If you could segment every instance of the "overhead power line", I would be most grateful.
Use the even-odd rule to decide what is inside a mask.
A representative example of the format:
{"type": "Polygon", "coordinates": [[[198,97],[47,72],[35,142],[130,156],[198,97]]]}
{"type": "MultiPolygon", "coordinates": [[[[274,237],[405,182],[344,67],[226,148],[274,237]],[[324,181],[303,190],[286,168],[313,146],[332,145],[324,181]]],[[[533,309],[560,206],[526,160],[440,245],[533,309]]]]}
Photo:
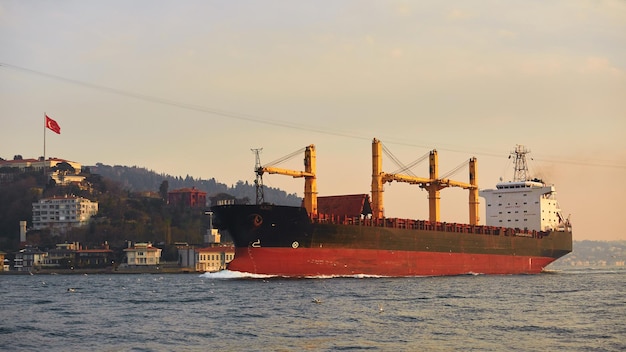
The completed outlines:
{"type": "MultiPolygon", "coordinates": [[[[92,89],[154,103],[172,106],[184,109],[216,115],[250,122],[310,132],[362,140],[371,140],[372,136],[363,136],[343,131],[338,131],[335,129],[323,129],[316,127],[269,119],[242,113],[234,112],[208,107],[200,106],[168,99],[133,92],[63,77],[35,70],[14,65],[0,62],[0,68],[22,72],[92,89]]],[[[626,165],[611,161],[596,161],[592,162],[586,161],[546,158],[534,158],[534,160],[559,164],[566,164],[575,165],[626,169],[626,165]]],[[[466,149],[444,148],[439,147],[436,149],[452,152],[485,156],[504,158],[504,154],[500,153],[478,152],[472,152],[466,149]]],[[[430,148],[429,146],[389,139],[385,139],[387,144],[401,145],[422,148],[430,148]]],[[[401,170],[405,170],[408,168],[400,163],[401,170]]]]}

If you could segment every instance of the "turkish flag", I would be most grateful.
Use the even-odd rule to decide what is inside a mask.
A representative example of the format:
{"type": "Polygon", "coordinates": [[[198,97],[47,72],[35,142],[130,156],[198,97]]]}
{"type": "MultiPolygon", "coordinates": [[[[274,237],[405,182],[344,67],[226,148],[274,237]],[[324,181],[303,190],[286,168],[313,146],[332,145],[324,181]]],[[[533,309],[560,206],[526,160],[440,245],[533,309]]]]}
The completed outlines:
{"type": "Polygon", "coordinates": [[[57,122],[46,115],[45,118],[46,127],[54,132],[58,134],[60,134],[61,129],[57,122]]]}

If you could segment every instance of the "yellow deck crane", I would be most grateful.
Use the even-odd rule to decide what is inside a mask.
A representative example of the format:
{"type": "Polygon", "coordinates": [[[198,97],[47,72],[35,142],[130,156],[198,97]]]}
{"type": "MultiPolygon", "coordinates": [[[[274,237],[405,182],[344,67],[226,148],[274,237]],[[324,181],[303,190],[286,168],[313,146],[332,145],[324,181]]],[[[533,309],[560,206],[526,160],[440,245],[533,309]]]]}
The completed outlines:
{"type": "Polygon", "coordinates": [[[469,158],[469,183],[466,183],[452,180],[445,178],[437,179],[436,183],[438,188],[451,187],[458,187],[469,190],[469,223],[472,225],[478,225],[480,220],[479,213],[479,196],[477,178],[477,161],[475,157],[469,158]]]}
{"type": "MultiPolygon", "coordinates": [[[[317,207],[317,196],[316,173],[316,158],[315,147],[312,143],[304,149],[304,161],[305,171],[298,171],[274,167],[272,166],[261,166],[258,157],[258,151],[257,154],[257,164],[255,167],[255,172],[257,175],[257,179],[255,182],[257,186],[257,204],[264,202],[261,195],[259,198],[259,188],[263,186],[262,177],[263,173],[274,174],[278,174],[290,176],[297,178],[305,177],[304,202],[304,206],[311,217],[316,216],[318,212],[317,207]]],[[[280,160],[283,161],[288,158],[284,158],[280,160]]],[[[296,153],[292,153],[290,156],[294,155],[296,153]]],[[[301,153],[300,149],[297,154],[301,153]]]]}
{"type": "Polygon", "coordinates": [[[382,171],[382,145],[380,141],[374,138],[372,144],[372,183],[371,187],[372,199],[372,208],[373,218],[379,219],[384,218],[383,183],[395,181],[418,185],[429,192],[429,220],[433,222],[440,222],[440,190],[447,187],[460,187],[470,190],[469,202],[470,208],[470,224],[477,225],[479,220],[478,211],[478,190],[476,172],[476,158],[470,158],[470,183],[466,183],[455,181],[445,178],[439,180],[438,173],[438,156],[436,150],[431,151],[429,155],[429,178],[425,178],[395,173],[386,173],[382,171]]]}

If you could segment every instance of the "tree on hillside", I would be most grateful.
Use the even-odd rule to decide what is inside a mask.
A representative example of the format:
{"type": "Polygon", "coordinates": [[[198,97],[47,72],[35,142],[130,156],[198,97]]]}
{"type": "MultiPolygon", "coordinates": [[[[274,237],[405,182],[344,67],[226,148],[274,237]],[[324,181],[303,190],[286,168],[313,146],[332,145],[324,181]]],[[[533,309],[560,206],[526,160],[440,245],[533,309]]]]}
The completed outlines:
{"type": "Polygon", "coordinates": [[[159,188],[159,193],[161,197],[164,201],[167,201],[167,196],[169,187],[169,183],[167,180],[163,180],[159,188]]]}

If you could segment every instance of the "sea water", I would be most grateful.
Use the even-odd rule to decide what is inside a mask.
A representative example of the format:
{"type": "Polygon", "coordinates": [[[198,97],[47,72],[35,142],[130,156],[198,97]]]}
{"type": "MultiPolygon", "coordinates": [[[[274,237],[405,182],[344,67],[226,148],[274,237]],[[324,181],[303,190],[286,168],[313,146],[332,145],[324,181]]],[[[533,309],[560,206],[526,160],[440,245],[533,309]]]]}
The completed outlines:
{"type": "Polygon", "coordinates": [[[361,277],[291,279],[224,272],[210,274],[130,275],[0,275],[0,301],[2,308],[0,323],[0,351],[352,351],[467,351],[626,351],[626,269],[604,269],[564,270],[532,275],[425,277],[399,278],[361,277]]]}

